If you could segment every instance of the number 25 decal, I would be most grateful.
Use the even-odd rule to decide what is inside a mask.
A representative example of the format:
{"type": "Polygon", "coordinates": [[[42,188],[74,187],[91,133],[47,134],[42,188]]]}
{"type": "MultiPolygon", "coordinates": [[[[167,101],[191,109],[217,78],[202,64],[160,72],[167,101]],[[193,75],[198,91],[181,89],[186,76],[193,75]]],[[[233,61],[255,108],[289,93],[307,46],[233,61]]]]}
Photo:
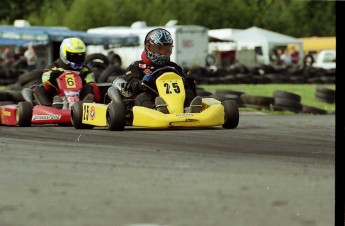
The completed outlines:
{"type": "Polygon", "coordinates": [[[166,88],[166,94],[172,94],[172,90],[176,93],[180,93],[181,91],[179,86],[178,83],[174,82],[172,84],[171,82],[171,86],[169,83],[164,83],[164,87],[166,88]]]}

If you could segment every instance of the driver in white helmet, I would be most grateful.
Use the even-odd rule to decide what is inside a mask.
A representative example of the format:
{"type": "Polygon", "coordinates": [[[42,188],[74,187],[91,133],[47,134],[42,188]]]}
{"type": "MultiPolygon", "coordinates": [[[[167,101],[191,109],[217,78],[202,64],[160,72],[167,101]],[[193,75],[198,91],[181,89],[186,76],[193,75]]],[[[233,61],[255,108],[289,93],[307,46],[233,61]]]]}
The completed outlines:
{"type": "Polygon", "coordinates": [[[151,108],[155,108],[164,113],[168,113],[164,100],[156,94],[147,90],[142,86],[142,82],[149,83],[154,81],[151,75],[157,69],[168,66],[173,67],[184,79],[186,94],[185,104],[186,112],[194,113],[201,112],[202,97],[196,96],[196,88],[194,79],[185,75],[182,68],[174,62],[170,61],[170,55],[172,54],[173,44],[173,40],[171,34],[166,29],[158,28],[151,30],[146,36],[145,41],[145,48],[141,56],[141,60],[135,61],[127,68],[125,78],[132,88],[135,95],[135,105],[151,108]],[[164,107],[157,107],[162,106],[164,107]]]}

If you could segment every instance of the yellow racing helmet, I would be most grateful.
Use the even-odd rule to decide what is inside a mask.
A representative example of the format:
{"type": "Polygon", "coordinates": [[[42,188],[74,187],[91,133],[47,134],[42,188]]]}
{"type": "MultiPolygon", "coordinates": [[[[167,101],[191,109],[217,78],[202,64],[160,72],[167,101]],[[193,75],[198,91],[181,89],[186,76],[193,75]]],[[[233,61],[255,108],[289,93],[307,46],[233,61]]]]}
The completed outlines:
{"type": "Polygon", "coordinates": [[[67,38],[63,40],[60,46],[60,58],[64,63],[68,65],[72,68],[77,70],[81,68],[84,65],[85,61],[86,51],[86,47],[83,41],[78,38],[72,37],[74,38],[67,38]]]}

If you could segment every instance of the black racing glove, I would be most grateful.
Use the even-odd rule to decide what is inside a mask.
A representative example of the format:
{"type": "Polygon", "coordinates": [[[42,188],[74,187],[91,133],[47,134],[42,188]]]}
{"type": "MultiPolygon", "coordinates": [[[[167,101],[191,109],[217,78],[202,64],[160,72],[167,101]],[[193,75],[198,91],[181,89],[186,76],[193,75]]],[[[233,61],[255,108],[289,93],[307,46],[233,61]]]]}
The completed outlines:
{"type": "Polygon", "coordinates": [[[52,70],[50,74],[49,82],[52,84],[55,84],[56,80],[63,72],[64,71],[56,70],[52,70]]]}
{"type": "Polygon", "coordinates": [[[127,82],[126,82],[123,87],[123,90],[126,92],[132,92],[133,94],[133,88],[131,83],[127,82]]]}

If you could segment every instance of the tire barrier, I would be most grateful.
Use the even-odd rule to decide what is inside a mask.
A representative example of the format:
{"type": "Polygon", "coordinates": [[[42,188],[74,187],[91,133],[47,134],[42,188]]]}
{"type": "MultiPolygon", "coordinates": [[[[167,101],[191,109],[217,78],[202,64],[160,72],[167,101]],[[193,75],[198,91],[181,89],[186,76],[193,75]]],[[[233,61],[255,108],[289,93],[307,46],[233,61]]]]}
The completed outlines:
{"type": "Polygon", "coordinates": [[[246,94],[242,94],[240,97],[241,102],[240,106],[252,108],[259,109],[271,110],[274,103],[274,99],[273,97],[265,96],[252,95],[246,94]]]}
{"type": "Polygon", "coordinates": [[[291,92],[279,90],[275,90],[273,93],[274,100],[273,109],[276,111],[288,111],[296,113],[298,113],[302,112],[302,105],[300,101],[301,101],[301,96],[297,94],[291,92]]]}
{"type": "Polygon", "coordinates": [[[195,68],[191,70],[196,80],[197,84],[201,85],[206,84],[281,84],[335,84],[335,69],[325,70],[327,69],[308,67],[304,67],[296,65],[292,65],[287,67],[281,66],[264,65],[250,68],[242,65],[232,65],[228,68],[215,70],[210,68],[204,67],[195,68]]]}
{"type": "Polygon", "coordinates": [[[335,91],[336,90],[321,86],[318,86],[316,89],[315,96],[316,100],[323,102],[329,103],[331,104],[335,102],[335,91]]]}
{"type": "MultiPolygon", "coordinates": [[[[335,102],[335,90],[324,87],[324,85],[331,84],[335,84],[335,69],[328,70],[314,67],[292,65],[287,67],[267,65],[262,65],[253,67],[249,67],[239,64],[234,64],[224,68],[217,68],[213,65],[209,67],[205,67],[185,68],[185,73],[189,72],[196,79],[196,85],[211,84],[283,84],[318,84],[315,94],[315,99],[324,102],[331,104],[335,102]]],[[[296,113],[319,114],[324,114],[326,111],[310,106],[305,106],[301,104],[301,97],[285,91],[275,90],[273,97],[253,96],[237,90],[215,90],[214,92],[198,89],[197,94],[203,97],[213,97],[219,101],[230,100],[235,100],[240,107],[248,107],[258,109],[269,109],[279,111],[290,111],[296,113]],[[273,103],[270,102],[274,99],[273,103]]],[[[39,69],[29,72],[25,69],[11,68],[0,67],[0,86],[6,86],[5,91],[0,91],[0,101],[10,101],[16,103],[22,99],[21,94],[21,90],[26,87],[41,83],[41,75],[44,69],[39,69]]],[[[102,54],[89,54],[86,59],[87,65],[94,71],[95,77],[97,83],[110,83],[117,77],[124,74],[125,70],[115,64],[106,56],[102,54]]]]}

